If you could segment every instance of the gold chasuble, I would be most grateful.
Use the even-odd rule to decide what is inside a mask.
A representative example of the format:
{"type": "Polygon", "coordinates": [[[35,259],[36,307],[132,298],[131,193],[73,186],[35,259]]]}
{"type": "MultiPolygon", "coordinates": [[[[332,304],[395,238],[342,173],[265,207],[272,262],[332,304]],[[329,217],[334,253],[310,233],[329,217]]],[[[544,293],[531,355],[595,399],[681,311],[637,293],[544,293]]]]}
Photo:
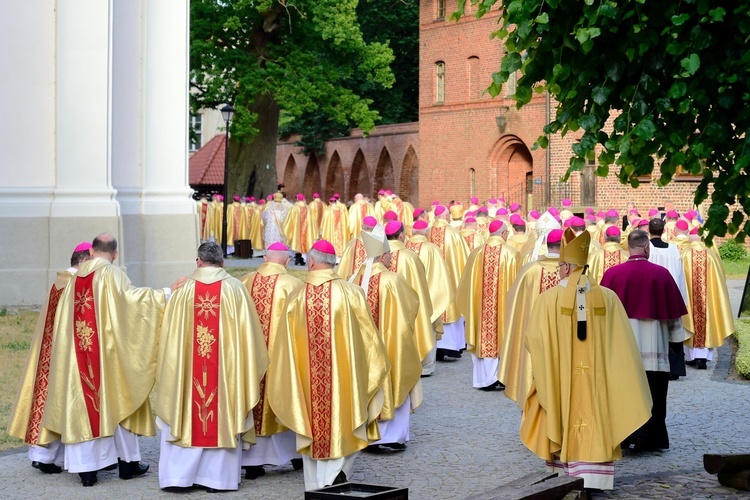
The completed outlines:
{"type": "Polygon", "coordinates": [[[307,253],[317,237],[315,224],[304,201],[297,201],[292,207],[283,222],[281,228],[286,238],[286,242],[290,249],[300,253],[307,253]]]}
{"type": "Polygon", "coordinates": [[[457,290],[457,303],[465,322],[465,335],[468,351],[479,358],[498,358],[504,335],[507,293],[516,277],[517,271],[518,252],[499,236],[491,236],[485,245],[474,250],[470,255],[457,290]]]}
{"type": "Polygon", "coordinates": [[[250,203],[245,206],[245,216],[244,220],[247,228],[243,228],[242,233],[247,236],[243,239],[251,239],[252,248],[256,250],[261,250],[264,248],[263,241],[263,224],[260,215],[260,210],[255,203],[250,203]]]}
{"type": "MultiPolygon", "coordinates": [[[[272,350],[281,322],[284,318],[286,301],[290,293],[296,288],[302,285],[302,281],[289,274],[284,266],[270,262],[264,262],[256,271],[244,276],[242,280],[254,303],[257,311],[268,352],[272,350]]],[[[260,383],[260,400],[253,410],[255,435],[266,437],[288,430],[277,421],[268,401],[266,384],[267,376],[264,376],[260,383]]]]}
{"type": "MultiPolygon", "coordinates": [[[[447,267],[450,280],[450,286],[455,290],[457,290],[469,253],[468,248],[459,231],[451,226],[447,221],[440,219],[435,219],[429,233],[429,241],[437,246],[447,267]]],[[[455,299],[449,306],[442,318],[442,323],[452,323],[458,321],[460,317],[460,312],[455,299]]]]}
{"type": "Polygon", "coordinates": [[[470,252],[479,247],[484,245],[486,238],[477,231],[477,230],[469,228],[470,229],[462,229],[460,232],[470,252]]]}
{"type": "Polygon", "coordinates": [[[560,280],[557,267],[558,263],[557,257],[549,257],[543,256],[524,265],[519,272],[507,295],[507,314],[498,370],[498,378],[506,387],[504,392],[507,397],[516,402],[522,411],[530,387],[532,377],[530,356],[525,344],[526,335],[533,305],[541,294],[558,285],[560,280]]]}
{"type": "Polygon", "coordinates": [[[325,209],[321,226],[321,234],[322,238],[329,241],[333,244],[337,256],[341,256],[346,245],[350,238],[349,232],[348,215],[344,204],[337,202],[333,202],[325,209]]]}
{"type": "Polygon", "coordinates": [[[234,246],[236,240],[242,239],[241,234],[243,223],[243,219],[245,219],[245,211],[243,206],[238,202],[236,201],[228,206],[227,213],[227,246],[234,246]]]}
{"type": "MultiPolygon", "coordinates": [[[[373,264],[368,290],[368,304],[371,315],[382,337],[391,367],[383,383],[384,399],[383,406],[378,420],[389,420],[394,418],[395,409],[404,404],[407,396],[411,394],[410,405],[413,410],[422,404],[423,398],[420,380],[422,371],[421,361],[414,338],[414,324],[419,306],[419,297],[403,277],[386,269],[380,262],[373,264]]],[[[364,269],[360,270],[356,283],[362,284],[364,269]]]]}
{"type": "Polygon", "coordinates": [[[348,242],[344,250],[339,264],[336,269],[338,275],[347,280],[365,261],[367,256],[366,255],[365,246],[359,232],[356,237],[348,242]]]}
{"type": "Polygon", "coordinates": [[[60,298],[66,286],[75,274],[67,270],[58,272],[57,277],[41,310],[32,339],[29,354],[17,393],[11,414],[8,434],[18,438],[31,445],[36,445],[42,442],[48,443],[60,439],[60,435],[50,435],[50,431],[41,426],[48,394],[50,365],[54,332],[54,321],[60,298]]]}
{"type": "Polygon", "coordinates": [[[210,233],[218,244],[221,244],[222,232],[223,210],[223,202],[212,201],[210,208],[210,233]]]}
{"type": "Polygon", "coordinates": [[[281,423],[296,433],[298,452],[314,459],[329,459],[346,457],[366,447],[369,442],[380,438],[376,419],[382,407],[382,385],[390,368],[382,339],[371,317],[363,291],[360,287],[346,282],[330,269],[309,271],[305,283],[291,293],[287,300],[285,313],[272,349],[268,377],[268,399],[274,413],[281,423]]]}
{"type": "Polygon", "coordinates": [[[449,282],[448,269],[442,257],[439,249],[433,244],[429,242],[425,236],[421,235],[413,235],[405,244],[405,248],[411,251],[417,255],[422,263],[425,270],[430,299],[432,303],[433,311],[431,316],[431,320],[434,326],[438,323],[440,318],[454,300],[455,294],[453,289],[445,284],[449,282]]]}
{"type": "Polygon", "coordinates": [[[726,337],[732,334],[735,330],[734,321],[722,262],[717,253],[710,250],[703,242],[695,241],[685,247],[681,253],[682,261],[687,284],[687,291],[688,299],[687,304],[688,314],[682,317],[683,327],[693,335],[683,343],[687,346],[693,348],[714,348],[722,346],[726,337]]]}
{"type": "Polygon", "coordinates": [[[185,447],[222,448],[237,448],[237,434],[243,433],[244,442],[255,443],[252,410],[259,400],[259,385],[268,364],[267,352],[255,307],[242,283],[219,267],[203,267],[195,270],[183,287],[176,291],[167,305],[159,336],[156,414],[169,425],[174,445],[185,447]]]}
{"type": "Polygon", "coordinates": [[[348,216],[349,234],[354,235],[359,235],[363,218],[367,216],[375,216],[374,206],[364,200],[357,200],[348,208],[348,216]]]}
{"type": "Polygon", "coordinates": [[[155,380],[157,336],[165,305],[165,295],[161,289],[137,288],[133,286],[124,271],[102,258],[95,258],[81,264],[75,278],[65,289],[60,299],[55,322],[48,395],[42,426],[60,435],[63,443],[78,443],[113,435],[118,424],[137,435],[154,435],[155,431],[149,396],[155,380]]]}
{"type": "Polygon", "coordinates": [[[320,238],[320,233],[322,226],[322,222],[326,207],[322,200],[318,198],[314,198],[312,202],[308,206],[308,212],[312,220],[315,225],[316,233],[312,236],[314,241],[320,238]]]}
{"type": "Polygon", "coordinates": [[[418,295],[420,304],[414,324],[414,330],[415,340],[421,361],[424,360],[436,344],[436,336],[433,327],[438,319],[432,319],[434,315],[429,285],[424,267],[418,256],[405,248],[404,243],[398,240],[390,240],[391,260],[389,270],[402,276],[418,295]]]}
{"type": "MultiPolygon", "coordinates": [[[[530,238],[529,229],[526,233],[518,234],[513,235],[508,238],[507,243],[517,250],[521,255],[528,241],[536,238],[530,238]]],[[[520,255],[519,263],[520,265],[520,259],[524,256],[520,255]]]]}
{"type": "MultiPolygon", "coordinates": [[[[531,357],[533,382],[525,403],[520,432],[523,443],[538,457],[551,461],[556,454],[563,463],[584,462],[595,463],[610,462],[621,458],[620,443],[650,418],[652,402],[640,353],[626,313],[616,294],[608,289],[587,283],[591,290],[585,294],[585,340],[578,340],[577,331],[576,297],[571,310],[566,307],[566,279],[560,285],[542,294],[533,306],[526,336],[526,344],[531,357]]],[[[577,281],[581,271],[575,273],[568,279],[577,281]]]]}
{"type": "Polygon", "coordinates": [[[629,257],[629,253],[625,250],[623,250],[620,244],[615,242],[605,242],[601,249],[592,249],[588,257],[589,275],[593,283],[599,284],[605,272],[610,268],[623,263],[627,261],[629,257]]]}

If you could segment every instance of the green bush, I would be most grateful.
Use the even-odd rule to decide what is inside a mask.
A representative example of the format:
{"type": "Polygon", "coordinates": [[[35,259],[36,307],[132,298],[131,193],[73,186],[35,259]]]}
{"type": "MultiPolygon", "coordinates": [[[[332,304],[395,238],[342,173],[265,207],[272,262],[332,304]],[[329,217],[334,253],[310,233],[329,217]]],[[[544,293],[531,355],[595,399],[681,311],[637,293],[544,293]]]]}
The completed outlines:
{"type": "Polygon", "coordinates": [[[745,260],[748,256],[745,246],[733,239],[729,239],[719,246],[719,252],[722,259],[735,262],[745,260]]]}
{"type": "Polygon", "coordinates": [[[734,334],[739,346],[736,355],[736,369],[738,374],[744,378],[750,379],[750,323],[746,320],[739,320],[735,322],[737,330],[734,334]]]}

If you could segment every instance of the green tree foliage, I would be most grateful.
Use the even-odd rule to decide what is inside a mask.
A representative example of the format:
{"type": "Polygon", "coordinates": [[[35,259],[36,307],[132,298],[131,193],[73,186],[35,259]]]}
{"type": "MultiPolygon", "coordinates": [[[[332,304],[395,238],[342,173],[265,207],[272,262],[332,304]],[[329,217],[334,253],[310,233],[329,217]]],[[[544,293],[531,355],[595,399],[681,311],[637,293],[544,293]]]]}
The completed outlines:
{"type": "MultiPolygon", "coordinates": [[[[583,169],[587,159],[598,158],[597,175],[606,176],[613,165],[621,182],[638,187],[638,178],[659,170],[657,185],[667,185],[678,171],[703,177],[695,193],[696,205],[709,198],[709,186],[714,185],[706,228],[709,241],[715,235],[737,234],[739,240],[750,234],[745,214],[750,214],[749,140],[750,116],[748,82],[750,75],[750,3],[742,1],[692,0],[669,2],[650,0],[509,0],[468,0],[477,5],[479,18],[494,8],[501,8],[500,28],[492,35],[502,40],[508,51],[488,90],[496,96],[512,72],[521,71],[514,98],[519,108],[530,101],[533,93],[547,91],[558,103],[555,119],[544,128],[546,133],[580,132],[583,136],[575,143],[568,173],[583,169]],[[603,129],[610,116],[614,116],[612,132],[603,129]],[[737,203],[742,207],[730,213],[730,207],[737,203]]],[[[463,13],[467,0],[460,0],[455,18],[463,13]]],[[[540,137],[536,144],[546,148],[546,138],[540,137]]]]}
{"type": "MultiPolygon", "coordinates": [[[[385,44],[393,50],[394,58],[391,68],[395,77],[395,82],[392,87],[388,88],[362,74],[354,75],[350,82],[350,86],[365,99],[371,101],[370,108],[376,110],[380,114],[379,124],[388,124],[418,121],[419,24],[419,0],[360,0],[357,9],[357,15],[365,42],[385,44]]],[[[352,120],[346,123],[330,120],[325,111],[320,109],[304,114],[293,120],[286,120],[279,133],[283,137],[294,133],[302,135],[297,144],[303,147],[306,153],[313,153],[322,150],[325,142],[332,138],[345,136],[355,124],[352,120]]]]}
{"type": "Polygon", "coordinates": [[[719,246],[719,253],[722,259],[723,260],[735,262],[743,261],[747,259],[748,255],[747,251],[744,245],[732,239],[726,241],[719,246]]]}
{"type": "Polygon", "coordinates": [[[333,122],[341,124],[353,123],[365,130],[371,130],[380,115],[370,106],[371,101],[357,93],[352,83],[362,78],[384,87],[392,86],[394,79],[390,66],[394,53],[385,43],[365,41],[356,14],[357,0],[294,0],[283,2],[272,0],[191,0],[191,105],[193,109],[218,107],[227,102],[232,102],[237,111],[231,126],[229,194],[251,194],[261,196],[276,189],[275,149],[280,109],[292,119],[320,111],[333,122]]]}

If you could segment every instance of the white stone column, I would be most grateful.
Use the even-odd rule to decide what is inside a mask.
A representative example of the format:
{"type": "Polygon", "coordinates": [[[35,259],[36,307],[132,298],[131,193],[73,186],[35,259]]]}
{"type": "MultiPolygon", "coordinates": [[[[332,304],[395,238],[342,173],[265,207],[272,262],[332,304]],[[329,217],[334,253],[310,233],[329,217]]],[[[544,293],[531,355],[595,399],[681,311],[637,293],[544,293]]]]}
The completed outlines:
{"type": "Polygon", "coordinates": [[[133,283],[151,286],[168,286],[176,277],[193,272],[198,241],[196,209],[188,183],[188,160],[187,156],[189,7],[189,0],[167,0],[151,1],[115,0],[115,17],[113,126],[115,131],[117,153],[113,157],[113,177],[122,211],[124,260],[133,283]],[[134,135],[132,130],[140,130],[142,134],[134,135]],[[135,124],[142,124],[141,130],[135,124]]]}

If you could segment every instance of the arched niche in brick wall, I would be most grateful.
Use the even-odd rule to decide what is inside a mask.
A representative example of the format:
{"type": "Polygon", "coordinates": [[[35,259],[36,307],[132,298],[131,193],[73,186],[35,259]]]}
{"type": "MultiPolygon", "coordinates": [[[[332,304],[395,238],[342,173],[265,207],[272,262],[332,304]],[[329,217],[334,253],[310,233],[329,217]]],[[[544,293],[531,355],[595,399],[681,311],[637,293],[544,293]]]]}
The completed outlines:
{"type": "Polygon", "coordinates": [[[380,154],[376,168],[375,175],[375,181],[371,195],[375,200],[376,196],[376,191],[381,189],[386,190],[393,190],[396,188],[394,171],[391,157],[386,147],[383,147],[380,154]]]}
{"type": "Polygon", "coordinates": [[[353,160],[350,172],[350,176],[348,196],[353,199],[357,193],[361,193],[366,196],[372,196],[372,188],[370,180],[370,176],[364,155],[361,149],[358,149],[353,160]]]}
{"type": "Polygon", "coordinates": [[[534,184],[527,183],[527,174],[533,175],[533,159],[529,149],[521,139],[513,135],[504,135],[497,142],[493,148],[489,158],[490,168],[496,172],[497,186],[493,187],[494,191],[493,195],[504,197],[508,204],[516,202],[522,204],[526,213],[534,204],[534,193],[529,192],[529,187],[533,188],[534,184]]]}
{"type": "Polygon", "coordinates": [[[401,199],[405,201],[409,201],[414,204],[419,202],[419,161],[414,148],[410,145],[408,148],[403,161],[401,171],[400,186],[398,192],[401,199]]]}
{"type": "Polygon", "coordinates": [[[309,157],[305,172],[304,181],[304,193],[306,197],[312,197],[312,193],[321,191],[321,177],[317,157],[313,154],[309,156],[309,157]]]}
{"type": "Polygon", "coordinates": [[[290,154],[286,163],[283,179],[283,182],[285,186],[284,191],[288,194],[288,198],[293,198],[297,193],[301,192],[299,174],[297,170],[297,165],[293,155],[290,154]]]}
{"type": "Polygon", "coordinates": [[[337,151],[334,151],[328,165],[326,178],[325,193],[326,199],[328,199],[336,193],[340,195],[342,203],[348,199],[344,189],[344,174],[340,157],[337,151]]]}

